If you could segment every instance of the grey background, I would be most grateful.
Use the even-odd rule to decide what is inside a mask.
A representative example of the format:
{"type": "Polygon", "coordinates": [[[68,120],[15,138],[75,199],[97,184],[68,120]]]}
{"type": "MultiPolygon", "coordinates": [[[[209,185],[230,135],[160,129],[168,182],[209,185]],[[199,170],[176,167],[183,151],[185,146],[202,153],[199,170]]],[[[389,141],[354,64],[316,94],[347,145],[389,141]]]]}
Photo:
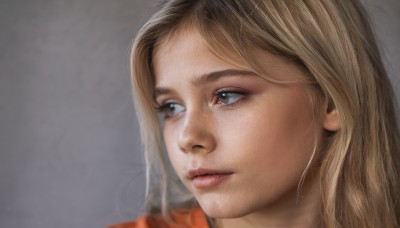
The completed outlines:
{"type": "MultiPolygon", "coordinates": [[[[137,121],[134,114],[131,98],[128,57],[131,41],[139,28],[157,8],[156,0],[37,0],[33,1],[11,0],[1,0],[0,5],[0,214],[0,228],[79,228],[104,227],[109,224],[133,219],[143,212],[144,182],[144,170],[137,121]]],[[[372,16],[386,65],[398,97],[400,97],[400,24],[400,0],[364,1],[372,16]]]]}

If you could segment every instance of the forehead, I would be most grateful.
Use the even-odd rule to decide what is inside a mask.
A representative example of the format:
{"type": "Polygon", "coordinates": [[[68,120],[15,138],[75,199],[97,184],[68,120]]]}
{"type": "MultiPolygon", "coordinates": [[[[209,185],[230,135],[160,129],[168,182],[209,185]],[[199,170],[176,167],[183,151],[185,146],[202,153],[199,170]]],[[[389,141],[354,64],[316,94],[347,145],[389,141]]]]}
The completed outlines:
{"type": "Polygon", "coordinates": [[[250,50],[244,50],[252,55],[253,66],[257,65],[257,71],[238,54],[231,49],[222,46],[220,50],[214,50],[209,47],[197,29],[183,29],[166,38],[156,46],[153,55],[153,68],[155,75],[156,85],[178,74],[182,76],[207,74],[213,71],[218,71],[228,69],[235,69],[251,71],[266,79],[276,83],[308,83],[312,80],[307,70],[285,58],[260,49],[255,47],[250,50]]]}
{"type": "Polygon", "coordinates": [[[162,64],[167,57],[173,55],[177,55],[189,54],[182,51],[187,50],[195,50],[203,47],[203,41],[197,30],[193,29],[179,29],[175,31],[160,39],[155,46],[153,53],[153,64],[156,65],[162,64]]]}
{"type": "Polygon", "coordinates": [[[155,48],[153,54],[153,69],[155,74],[156,84],[159,84],[166,80],[178,75],[179,75],[182,80],[186,76],[199,75],[234,67],[240,69],[247,70],[249,69],[244,60],[232,52],[227,55],[228,57],[221,58],[214,54],[203,39],[199,32],[195,29],[183,29],[163,39],[155,48]]]}
{"type": "MultiPolygon", "coordinates": [[[[178,51],[187,50],[192,50],[205,52],[209,52],[225,61],[243,62],[243,59],[240,58],[237,53],[233,52],[234,48],[226,44],[222,47],[221,45],[216,45],[219,47],[216,49],[223,49],[224,55],[220,55],[216,52],[215,44],[212,49],[211,47],[203,37],[203,36],[199,31],[196,26],[187,26],[181,26],[164,37],[159,40],[154,47],[153,56],[153,63],[161,58],[171,55],[171,53],[178,54],[178,51]]],[[[218,34],[213,34],[220,41],[214,42],[219,44],[221,41],[227,39],[222,37],[218,34]]],[[[192,57],[197,57],[197,54],[193,53],[192,57]]],[[[190,53],[184,53],[186,55],[190,53]]]]}

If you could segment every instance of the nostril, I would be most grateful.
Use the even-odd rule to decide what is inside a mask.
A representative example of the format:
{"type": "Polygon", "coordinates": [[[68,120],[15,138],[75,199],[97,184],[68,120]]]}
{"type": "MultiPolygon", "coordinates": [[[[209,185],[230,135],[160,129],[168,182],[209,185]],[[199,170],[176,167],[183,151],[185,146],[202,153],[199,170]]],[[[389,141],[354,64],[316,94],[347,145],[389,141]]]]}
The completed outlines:
{"type": "Polygon", "coordinates": [[[195,145],[194,146],[193,144],[192,149],[200,149],[204,148],[204,146],[197,144],[195,145]]]}

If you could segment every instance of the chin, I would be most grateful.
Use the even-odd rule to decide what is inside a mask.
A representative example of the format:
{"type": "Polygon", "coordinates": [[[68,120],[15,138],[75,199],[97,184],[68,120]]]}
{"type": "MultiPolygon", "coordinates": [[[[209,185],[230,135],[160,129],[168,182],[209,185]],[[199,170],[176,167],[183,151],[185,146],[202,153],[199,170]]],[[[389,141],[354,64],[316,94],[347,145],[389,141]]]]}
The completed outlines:
{"type": "Polygon", "coordinates": [[[215,200],[211,199],[198,199],[198,201],[203,211],[210,217],[218,219],[227,218],[237,218],[245,216],[253,212],[253,211],[250,207],[246,207],[246,205],[242,203],[244,202],[238,202],[241,200],[237,200],[221,199],[222,197],[220,198],[215,200]]]}

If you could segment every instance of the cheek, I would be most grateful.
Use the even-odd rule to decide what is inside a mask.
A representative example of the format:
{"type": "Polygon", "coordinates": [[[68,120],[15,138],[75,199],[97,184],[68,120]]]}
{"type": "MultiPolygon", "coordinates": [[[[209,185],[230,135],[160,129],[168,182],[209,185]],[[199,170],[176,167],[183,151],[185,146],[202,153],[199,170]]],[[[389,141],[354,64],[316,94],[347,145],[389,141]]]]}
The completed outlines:
{"type": "Polygon", "coordinates": [[[180,150],[180,149],[177,142],[178,132],[178,127],[175,125],[170,125],[166,124],[163,133],[164,140],[169,159],[173,167],[178,174],[178,176],[180,176],[179,174],[184,172],[185,171],[184,167],[186,156],[186,154],[180,150]]]}
{"type": "Polygon", "coordinates": [[[171,130],[173,130],[173,128],[169,127],[166,125],[163,132],[164,141],[169,158],[173,166],[175,167],[175,165],[179,159],[179,157],[177,151],[178,148],[177,147],[175,132],[171,130]]]}
{"type": "Polygon", "coordinates": [[[262,170],[268,169],[279,168],[282,172],[291,167],[298,166],[304,167],[310,158],[313,150],[314,144],[313,119],[307,103],[301,100],[298,102],[284,102],[276,98],[274,102],[270,101],[251,110],[238,112],[231,115],[226,115],[219,120],[219,135],[225,151],[230,151],[230,158],[236,160],[240,160],[242,164],[250,166],[258,166],[262,170]]]}

